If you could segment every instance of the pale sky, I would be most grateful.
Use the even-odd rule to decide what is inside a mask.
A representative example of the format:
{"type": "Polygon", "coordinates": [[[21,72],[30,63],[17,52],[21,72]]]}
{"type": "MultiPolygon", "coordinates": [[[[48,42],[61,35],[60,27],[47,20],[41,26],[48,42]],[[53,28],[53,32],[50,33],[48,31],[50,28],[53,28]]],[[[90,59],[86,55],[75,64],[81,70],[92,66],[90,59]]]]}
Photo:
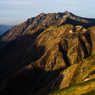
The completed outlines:
{"type": "Polygon", "coordinates": [[[83,17],[95,18],[95,10],[94,12],[95,6],[95,0],[0,0],[0,24],[6,24],[10,25],[14,24],[15,25],[20,23],[23,22],[29,18],[36,16],[41,13],[43,12],[46,13],[55,13],[67,11],[71,12],[76,15],[83,17]]]}

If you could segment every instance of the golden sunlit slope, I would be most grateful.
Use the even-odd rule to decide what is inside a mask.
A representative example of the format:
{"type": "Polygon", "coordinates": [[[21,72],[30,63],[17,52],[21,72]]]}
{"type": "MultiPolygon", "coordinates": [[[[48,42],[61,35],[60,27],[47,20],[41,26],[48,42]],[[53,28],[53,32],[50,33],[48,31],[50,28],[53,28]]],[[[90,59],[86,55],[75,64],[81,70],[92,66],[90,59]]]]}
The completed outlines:
{"type": "Polygon", "coordinates": [[[5,33],[1,36],[0,37],[0,95],[45,95],[49,94],[58,95],[71,95],[73,94],[78,95],[86,93],[87,94],[92,93],[92,95],[93,95],[95,87],[94,88],[95,81],[94,79],[95,77],[95,28],[94,18],[92,23],[92,19],[88,19],[76,16],[75,15],[67,11],[63,13],[52,13],[46,14],[42,13],[39,15],[35,17],[31,18],[24,22],[12,28],[5,33]]]}
{"type": "Polygon", "coordinates": [[[64,75],[62,76],[66,75],[65,76],[61,82],[60,85],[60,90],[58,90],[48,95],[74,95],[72,94],[79,95],[95,95],[95,54],[93,55],[92,55],[89,57],[83,60],[78,63],[76,63],[72,65],[68,68],[60,73],[60,75],[64,75]],[[73,72],[73,76],[72,74],[73,72]]]}
{"type": "Polygon", "coordinates": [[[48,93],[60,95],[60,93],[64,95],[67,93],[71,93],[68,95],[72,95],[72,93],[78,93],[80,94],[86,93],[91,91],[95,88],[94,85],[94,80],[90,79],[94,79],[94,73],[95,66],[94,61],[95,63],[94,56],[94,26],[87,29],[86,30],[83,26],[77,25],[79,26],[74,26],[70,24],[64,24],[66,25],[40,26],[39,26],[31,31],[25,35],[11,42],[0,49],[0,94],[3,95],[45,95],[50,94],[48,93]],[[83,82],[87,80],[92,80],[89,82],[83,82]],[[59,91],[52,93],[50,93],[56,90],[57,90],[59,91]],[[80,85],[84,85],[82,89],[80,85]],[[84,87],[85,90],[81,91],[84,87]],[[83,84],[79,84],[79,83],[83,83],[83,84]],[[59,89],[63,89],[62,90],[58,90],[59,89]],[[89,89],[87,88],[92,87],[89,89]],[[79,85],[74,85],[77,84],[79,85]],[[66,87],[69,86],[71,87],[66,87]],[[79,88],[78,92],[77,91],[79,88]]]}

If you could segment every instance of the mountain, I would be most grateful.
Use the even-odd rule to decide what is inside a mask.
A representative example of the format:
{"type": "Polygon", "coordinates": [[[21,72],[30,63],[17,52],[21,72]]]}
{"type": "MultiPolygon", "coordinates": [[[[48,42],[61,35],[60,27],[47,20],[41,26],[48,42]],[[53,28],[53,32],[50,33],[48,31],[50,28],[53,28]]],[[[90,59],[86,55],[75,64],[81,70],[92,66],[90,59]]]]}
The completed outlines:
{"type": "Polygon", "coordinates": [[[1,36],[0,37],[0,91],[0,95],[54,95],[73,95],[71,94],[79,95],[83,94],[84,95],[94,95],[95,93],[95,39],[95,20],[90,19],[86,18],[79,17],[69,12],[65,11],[64,13],[54,13],[48,14],[42,13],[39,15],[35,17],[31,18],[24,22],[16,26],[15,26],[6,32],[1,36]]]}
{"type": "Polygon", "coordinates": [[[56,25],[58,26],[67,24],[71,24],[75,26],[80,25],[81,25],[86,28],[90,27],[95,25],[95,19],[85,18],[80,17],[73,14],[70,12],[66,11],[63,13],[47,13],[49,14],[42,13],[39,15],[35,17],[30,18],[26,21],[20,24],[15,26],[3,34],[0,38],[0,46],[2,46],[9,42],[14,40],[20,37],[29,33],[33,30],[37,28],[37,27],[44,26],[51,26],[56,25]]]}
{"type": "Polygon", "coordinates": [[[15,25],[4,25],[0,24],[0,35],[1,35],[8,30],[14,26],[15,25]]]}

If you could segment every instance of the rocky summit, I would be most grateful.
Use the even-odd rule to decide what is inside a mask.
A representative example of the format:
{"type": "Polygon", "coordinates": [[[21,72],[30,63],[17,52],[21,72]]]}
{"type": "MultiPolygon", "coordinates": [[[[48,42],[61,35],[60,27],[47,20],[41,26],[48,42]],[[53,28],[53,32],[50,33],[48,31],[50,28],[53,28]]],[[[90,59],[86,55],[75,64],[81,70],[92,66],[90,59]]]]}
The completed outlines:
{"type": "Polygon", "coordinates": [[[70,12],[66,11],[63,13],[47,13],[49,14],[42,13],[35,17],[30,18],[26,21],[20,24],[15,26],[0,36],[0,95],[74,95],[95,95],[95,19],[85,18],[77,16],[70,12]]]}

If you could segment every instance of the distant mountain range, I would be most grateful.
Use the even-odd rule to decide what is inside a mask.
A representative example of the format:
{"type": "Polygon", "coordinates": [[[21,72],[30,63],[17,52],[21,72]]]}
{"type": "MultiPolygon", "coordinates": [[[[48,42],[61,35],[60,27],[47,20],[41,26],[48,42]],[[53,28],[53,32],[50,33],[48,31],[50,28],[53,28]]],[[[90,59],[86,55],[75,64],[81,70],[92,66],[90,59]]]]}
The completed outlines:
{"type": "Polygon", "coordinates": [[[54,95],[95,95],[95,19],[85,18],[77,16],[70,12],[64,11],[66,12],[60,13],[47,13],[49,14],[42,13],[35,17],[30,18],[24,22],[20,24],[13,27],[6,32],[2,35],[0,37],[0,95],[54,95]]]}
{"type": "Polygon", "coordinates": [[[0,24],[0,35],[1,35],[8,30],[14,26],[15,25],[6,25],[0,24]]]}

